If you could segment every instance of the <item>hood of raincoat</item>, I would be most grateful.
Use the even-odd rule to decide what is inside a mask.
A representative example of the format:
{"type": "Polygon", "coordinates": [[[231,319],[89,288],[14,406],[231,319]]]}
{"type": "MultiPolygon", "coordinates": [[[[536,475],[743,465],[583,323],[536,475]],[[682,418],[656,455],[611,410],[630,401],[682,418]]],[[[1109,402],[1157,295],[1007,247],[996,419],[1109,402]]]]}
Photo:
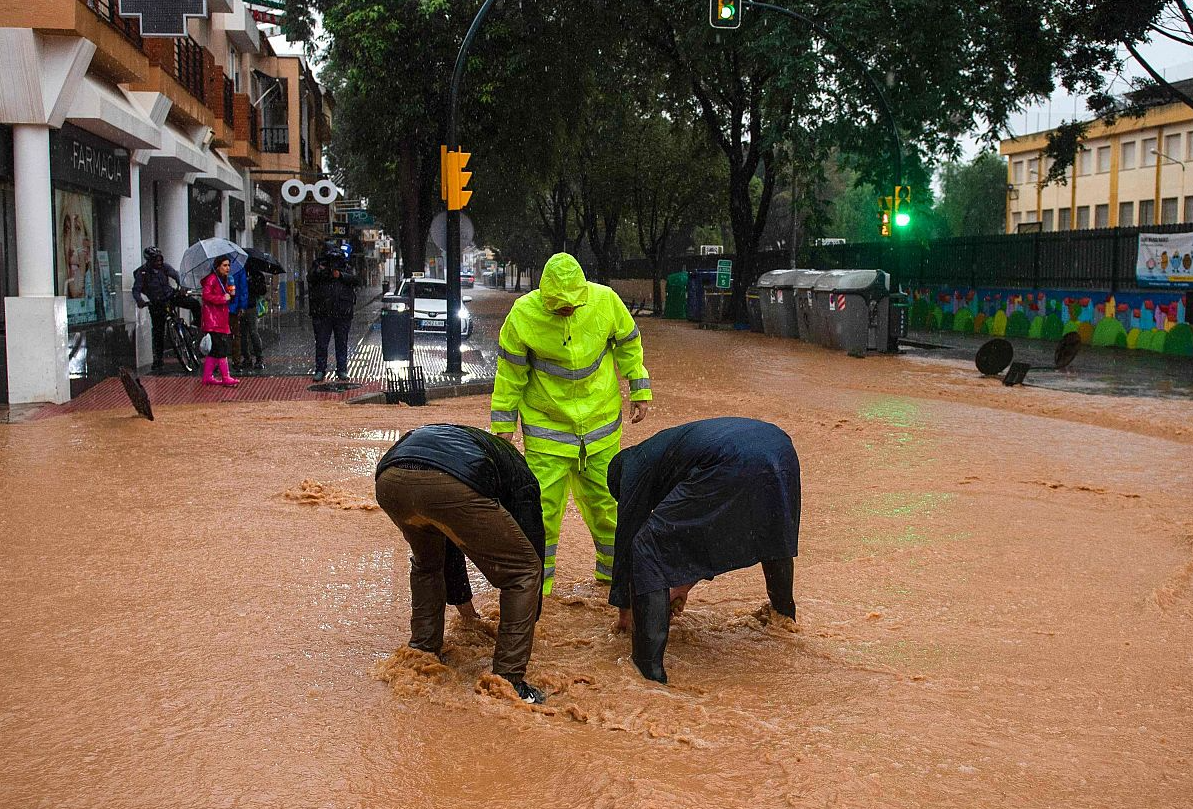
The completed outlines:
{"type": "Polygon", "coordinates": [[[560,308],[581,306],[587,302],[589,292],[588,285],[580,265],[572,255],[565,253],[557,253],[546,262],[539,284],[541,299],[544,307],[549,311],[554,311],[560,308]]]}

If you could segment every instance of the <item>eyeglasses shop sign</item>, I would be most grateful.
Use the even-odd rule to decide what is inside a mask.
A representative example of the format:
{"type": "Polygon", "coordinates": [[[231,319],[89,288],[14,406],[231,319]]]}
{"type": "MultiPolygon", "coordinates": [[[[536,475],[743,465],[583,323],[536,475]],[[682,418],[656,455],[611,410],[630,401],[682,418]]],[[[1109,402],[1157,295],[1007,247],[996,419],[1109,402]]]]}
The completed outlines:
{"type": "Polygon", "coordinates": [[[131,195],[130,174],[130,159],[126,151],[117,147],[78,128],[68,124],[58,131],[51,132],[51,176],[54,181],[86,188],[102,193],[125,197],[131,195]]]}

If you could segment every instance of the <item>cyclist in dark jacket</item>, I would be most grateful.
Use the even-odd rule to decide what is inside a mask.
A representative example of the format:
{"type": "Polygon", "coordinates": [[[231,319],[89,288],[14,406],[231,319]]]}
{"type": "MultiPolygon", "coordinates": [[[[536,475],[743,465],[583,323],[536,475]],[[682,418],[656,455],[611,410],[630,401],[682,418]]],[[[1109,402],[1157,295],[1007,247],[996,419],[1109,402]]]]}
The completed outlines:
{"type": "Polygon", "coordinates": [[[438,424],[421,427],[403,436],[378,463],[376,475],[376,500],[402,532],[411,549],[411,647],[438,654],[442,648],[447,592],[471,593],[462,559],[445,566],[446,546],[456,545],[500,592],[500,621],[492,672],[507,679],[526,702],[543,702],[543,692],[524,682],[536,622],[541,606],[545,538],[538,481],[518,451],[508,442],[474,427],[438,424]]]}
{"type": "Polygon", "coordinates": [[[336,378],[342,381],[348,379],[347,358],[347,344],[356,301],[356,290],[363,282],[352,272],[341,250],[332,242],[327,245],[323,255],[316,258],[308,272],[309,304],[315,335],[315,382],[321,382],[326,378],[328,341],[334,334],[336,357],[336,378]]]}
{"type": "Polygon", "coordinates": [[[172,303],[177,307],[189,310],[192,316],[192,323],[197,323],[200,312],[200,302],[183,292],[179,275],[175,269],[164,262],[164,256],[158,248],[150,246],[143,251],[145,263],[134,271],[134,283],[131,293],[139,308],[150,308],[153,360],[152,371],[163,369],[164,337],[167,306],[172,303]]]}

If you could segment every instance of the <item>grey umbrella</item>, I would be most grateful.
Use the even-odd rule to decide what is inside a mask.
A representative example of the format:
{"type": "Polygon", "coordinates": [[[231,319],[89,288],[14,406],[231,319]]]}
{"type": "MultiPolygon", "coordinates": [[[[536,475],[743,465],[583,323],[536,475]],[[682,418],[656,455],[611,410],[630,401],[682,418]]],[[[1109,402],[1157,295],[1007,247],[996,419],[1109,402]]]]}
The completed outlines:
{"type": "Polygon", "coordinates": [[[211,272],[215,258],[227,255],[231,260],[231,272],[234,273],[245,267],[248,257],[243,249],[229,240],[221,238],[212,238],[199,241],[189,247],[183,255],[178,269],[184,285],[191,288],[197,288],[201,283],[201,279],[211,272]]]}

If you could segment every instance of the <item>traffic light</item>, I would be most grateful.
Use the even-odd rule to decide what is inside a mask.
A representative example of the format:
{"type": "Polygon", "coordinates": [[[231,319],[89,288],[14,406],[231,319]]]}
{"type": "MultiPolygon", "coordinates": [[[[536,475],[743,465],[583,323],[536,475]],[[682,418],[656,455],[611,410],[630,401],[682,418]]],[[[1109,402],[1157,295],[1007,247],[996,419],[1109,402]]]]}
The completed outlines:
{"type": "Polygon", "coordinates": [[[894,225],[900,228],[907,228],[911,223],[911,186],[900,185],[895,187],[894,204],[894,225]]]}
{"type": "Polygon", "coordinates": [[[710,23],[712,27],[722,29],[736,29],[741,26],[742,0],[710,0],[710,23]]]}
{"type": "Polygon", "coordinates": [[[472,154],[461,151],[450,151],[444,144],[441,148],[441,196],[447,203],[448,210],[462,210],[469,202],[473,191],[465,189],[473,173],[463,171],[472,154]]]}
{"type": "Polygon", "coordinates": [[[880,226],[880,236],[889,238],[892,234],[891,226],[892,212],[892,196],[878,197],[880,226]]]}

